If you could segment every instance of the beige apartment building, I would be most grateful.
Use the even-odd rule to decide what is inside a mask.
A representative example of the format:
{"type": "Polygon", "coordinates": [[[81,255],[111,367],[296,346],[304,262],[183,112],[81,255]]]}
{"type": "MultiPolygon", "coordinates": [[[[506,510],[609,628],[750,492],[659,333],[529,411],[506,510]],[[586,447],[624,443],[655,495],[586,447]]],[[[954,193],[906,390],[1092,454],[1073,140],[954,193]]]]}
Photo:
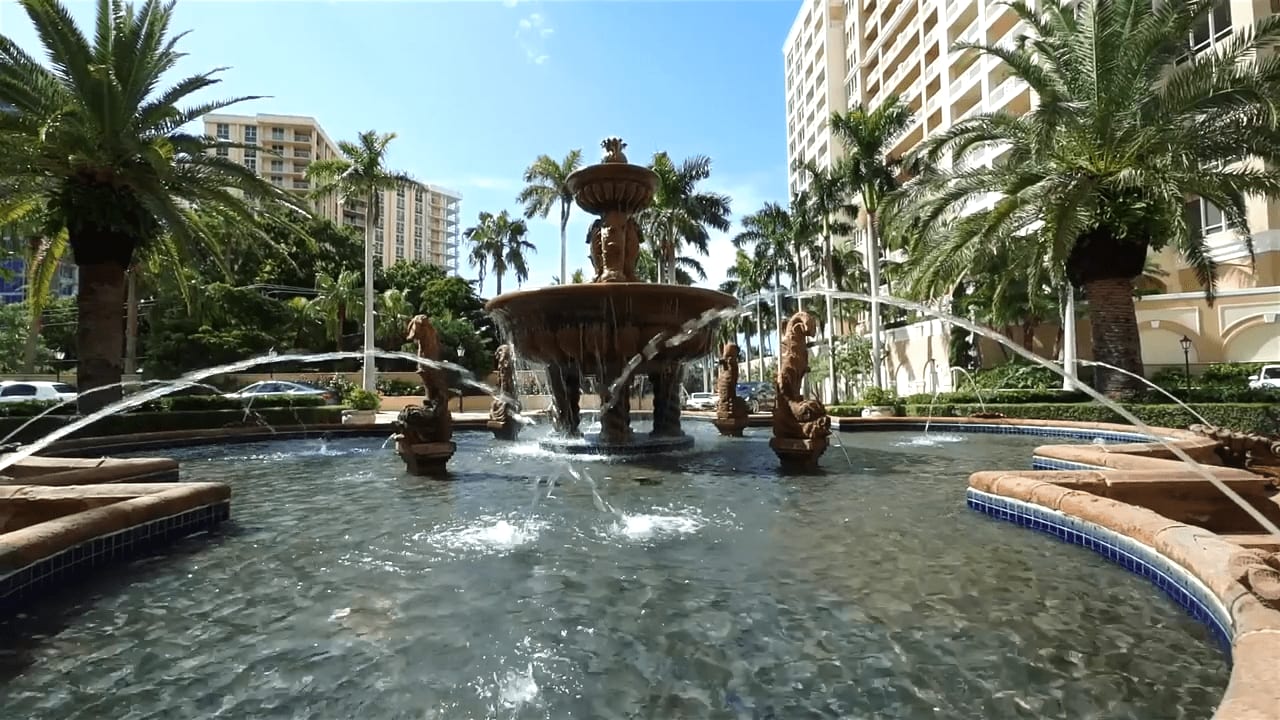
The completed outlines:
{"type": "MultiPolygon", "coordinates": [[[[210,114],[203,118],[205,133],[219,139],[258,147],[217,147],[215,153],[243,164],[277,186],[302,194],[309,193],[313,188],[305,175],[311,161],[341,156],[338,147],[314,118],[303,116],[260,114],[252,116],[244,115],[210,114]]],[[[374,232],[374,254],[386,268],[400,260],[412,260],[434,264],[456,275],[458,267],[460,193],[430,184],[422,184],[406,189],[386,191],[380,199],[379,225],[374,232]]],[[[340,202],[336,196],[313,202],[315,211],[322,216],[364,231],[367,215],[367,201],[340,202]]]]}
{"type": "MultiPolygon", "coordinates": [[[[1029,31],[1011,10],[995,0],[804,0],[783,46],[789,166],[811,159],[824,168],[839,158],[842,150],[825,129],[826,118],[857,103],[872,107],[897,94],[914,112],[911,126],[889,153],[905,154],[926,137],[976,113],[1002,110],[1020,115],[1037,101],[1025,83],[1010,77],[1000,62],[971,50],[956,52],[951,49],[958,41],[1004,44],[1029,31]]],[[[1213,258],[1222,265],[1217,303],[1208,307],[1189,267],[1170,250],[1157,258],[1166,276],[1160,294],[1145,297],[1137,304],[1144,360],[1150,367],[1228,361],[1280,361],[1280,203],[1256,200],[1249,212],[1256,261],[1251,262],[1245,245],[1226,225],[1218,208],[1197,199],[1188,203],[1188,214],[1206,236],[1213,258]],[[1183,336],[1192,342],[1185,359],[1180,342],[1183,336]]],[[[887,331],[886,377],[895,379],[900,392],[918,392],[951,387],[951,371],[946,365],[947,327],[939,322],[927,322],[887,331]]],[[[1217,8],[1189,41],[1201,51],[1273,11],[1273,0],[1230,0],[1217,8]]],[[[1050,357],[1058,351],[1056,326],[1037,339],[1035,351],[1050,357]]],[[[1088,359],[1088,326],[1080,328],[1078,357],[1088,359]]],[[[804,188],[805,178],[792,169],[788,185],[792,194],[804,188]]],[[[967,162],[986,165],[998,158],[999,150],[967,162]]]]}

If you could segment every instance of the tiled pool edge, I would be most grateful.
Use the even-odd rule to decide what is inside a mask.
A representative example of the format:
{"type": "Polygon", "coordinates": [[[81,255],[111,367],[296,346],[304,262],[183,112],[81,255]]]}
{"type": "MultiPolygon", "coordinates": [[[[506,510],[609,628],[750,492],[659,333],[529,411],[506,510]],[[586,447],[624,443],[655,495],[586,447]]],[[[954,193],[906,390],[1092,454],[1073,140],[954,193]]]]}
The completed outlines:
{"type": "Polygon", "coordinates": [[[1110,561],[1147,579],[1190,613],[1192,617],[1206,625],[1230,662],[1232,655],[1233,624],[1230,612],[1213,591],[1192,573],[1154,548],[1108,528],[1041,505],[969,488],[965,492],[968,507],[986,515],[1046,534],[1093,551],[1110,561]]]}
{"type": "Polygon", "coordinates": [[[136,557],[164,544],[187,536],[213,530],[230,518],[230,499],[194,507],[87,539],[0,576],[0,609],[8,609],[25,603],[51,588],[55,589],[72,576],[136,557]]]}

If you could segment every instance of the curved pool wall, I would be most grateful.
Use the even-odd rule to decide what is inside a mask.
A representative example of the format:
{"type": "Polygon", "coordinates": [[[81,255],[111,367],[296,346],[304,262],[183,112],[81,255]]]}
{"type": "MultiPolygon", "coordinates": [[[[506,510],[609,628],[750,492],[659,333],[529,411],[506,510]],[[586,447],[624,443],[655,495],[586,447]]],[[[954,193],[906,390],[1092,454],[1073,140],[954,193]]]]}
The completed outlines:
{"type": "MultiPolygon", "coordinates": [[[[1151,581],[1208,626],[1223,645],[1231,662],[1231,678],[1214,720],[1257,720],[1280,718],[1280,611],[1268,608],[1230,575],[1229,562],[1243,548],[1203,528],[1175,521],[1150,509],[1059,484],[1091,475],[1106,483],[1109,475],[1155,471],[1167,475],[1186,474],[1187,468],[1162,445],[1124,425],[1014,419],[928,418],[838,418],[835,424],[840,431],[921,430],[972,433],[1024,434],[1101,442],[1105,444],[1039,446],[1031,462],[1039,470],[980,472],[971,477],[965,500],[970,509],[1085,547],[1151,581]]],[[[28,602],[71,577],[75,571],[115,561],[180,536],[214,528],[229,516],[230,489],[219,482],[136,486],[140,495],[0,535],[0,603],[28,602]]],[[[87,438],[53,447],[52,455],[84,455],[102,451],[123,452],[189,445],[335,435],[383,437],[386,428],[347,425],[268,433],[256,428],[160,433],[124,438],[87,438]]],[[[1153,428],[1163,439],[1174,441],[1200,463],[1218,465],[1212,442],[1183,430],[1153,428]]],[[[122,482],[119,469],[103,482],[122,482]]]]}

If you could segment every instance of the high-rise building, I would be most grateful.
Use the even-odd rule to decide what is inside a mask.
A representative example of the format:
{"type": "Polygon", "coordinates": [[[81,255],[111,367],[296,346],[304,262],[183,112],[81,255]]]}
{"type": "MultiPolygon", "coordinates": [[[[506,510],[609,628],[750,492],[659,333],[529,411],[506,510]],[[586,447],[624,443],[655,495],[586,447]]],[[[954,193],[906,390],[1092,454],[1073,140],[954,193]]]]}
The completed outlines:
{"type": "MultiPolygon", "coordinates": [[[[255,116],[213,114],[203,117],[205,133],[218,139],[257,147],[218,147],[214,152],[244,165],[277,186],[302,194],[310,193],[313,188],[306,175],[307,168],[313,160],[341,157],[339,149],[314,118],[303,116],[259,114],[255,116]]],[[[385,191],[380,199],[379,227],[374,229],[374,253],[385,268],[400,260],[413,260],[435,264],[454,274],[458,269],[460,193],[433,185],[421,184],[406,189],[385,191]]],[[[367,201],[360,199],[341,200],[334,195],[313,202],[315,213],[364,232],[367,215],[367,201]]]]}
{"type": "MultiPolygon", "coordinates": [[[[1005,45],[1031,30],[1000,0],[803,0],[783,48],[785,77],[789,187],[793,193],[803,188],[808,178],[794,169],[798,161],[811,160],[824,168],[839,159],[842,149],[824,128],[831,113],[859,104],[873,108],[895,94],[913,111],[911,125],[888,152],[901,157],[926,138],[973,114],[1003,110],[1018,116],[1034,106],[1035,95],[998,60],[973,50],[953,51],[958,41],[1005,45]]],[[[1256,256],[1251,263],[1246,245],[1225,222],[1221,211],[1200,198],[1188,202],[1188,217],[1205,236],[1212,256],[1220,265],[1219,300],[1209,308],[1192,270],[1170,249],[1155,258],[1164,271],[1162,293],[1145,297],[1137,304],[1144,359],[1149,365],[1182,364],[1184,357],[1179,340],[1190,339],[1190,362],[1280,361],[1280,203],[1251,199],[1248,216],[1256,256]]],[[[1275,4],[1241,0],[1222,0],[1188,38],[1193,50],[1204,50],[1273,11],[1275,4]]],[[[998,149],[965,161],[973,165],[991,164],[1001,153],[998,149]]],[[[914,385],[898,383],[903,391],[930,385],[918,379],[914,385]]]]}

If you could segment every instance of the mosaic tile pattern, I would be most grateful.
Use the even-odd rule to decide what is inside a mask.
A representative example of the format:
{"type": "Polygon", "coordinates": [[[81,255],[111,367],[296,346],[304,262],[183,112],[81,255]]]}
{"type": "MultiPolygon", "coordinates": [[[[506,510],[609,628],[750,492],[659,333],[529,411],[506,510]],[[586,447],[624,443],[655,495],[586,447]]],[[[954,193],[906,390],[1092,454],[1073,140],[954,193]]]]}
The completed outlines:
{"type": "Polygon", "coordinates": [[[61,584],[71,576],[98,567],[134,557],[165,542],[198,532],[211,530],[230,517],[230,502],[224,502],[194,508],[175,515],[155,520],[90,540],[0,577],[0,608],[12,607],[36,598],[46,586],[61,584]]]}
{"type": "Polygon", "coordinates": [[[1198,620],[1206,624],[1226,654],[1230,657],[1232,626],[1229,613],[1218,598],[1197,578],[1184,568],[1145,544],[1101,526],[1049,508],[968,488],[965,498],[969,507],[998,519],[1003,520],[1053,536],[1063,541],[1082,546],[1127,569],[1148,579],[1198,620]]]}
{"type": "Polygon", "coordinates": [[[1111,468],[1083,463],[1033,455],[1031,465],[1032,470],[1107,470],[1111,468]]]}
{"type": "MultiPolygon", "coordinates": [[[[1108,431],[1082,428],[974,423],[936,423],[929,426],[938,431],[1025,435],[1091,440],[1100,439],[1107,442],[1120,443],[1150,442],[1149,436],[1136,432],[1108,431]]],[[[894,422],[890,423],[860,422],[855,425],[839,423],[841,430],[849,431],[864,430],[923,430],[926,424],[922,422],[894,422]]]]}

